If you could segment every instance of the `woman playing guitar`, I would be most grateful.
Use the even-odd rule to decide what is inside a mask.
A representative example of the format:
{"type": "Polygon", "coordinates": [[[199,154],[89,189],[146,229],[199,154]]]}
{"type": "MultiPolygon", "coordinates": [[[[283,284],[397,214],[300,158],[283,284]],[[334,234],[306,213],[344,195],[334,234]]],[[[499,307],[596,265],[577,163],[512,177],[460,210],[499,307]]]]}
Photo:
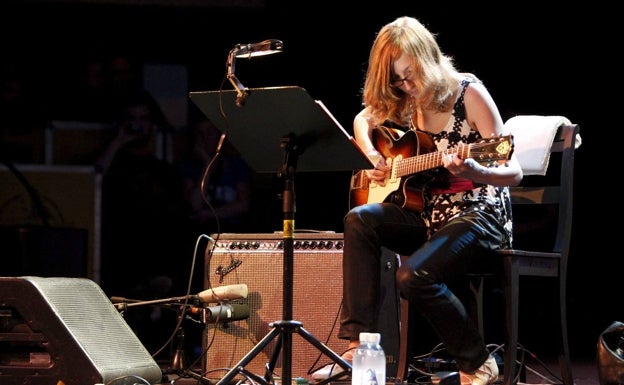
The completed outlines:
{"type": "MultiPolygon", "coordinates": [[[[488,250],[510,247],[512,242],[511,211],[508,186],[518,184],[524,175],[513,153],[512,138],[506,132],[497,106],[485,86],[473,75],[459,72],[450,57],[443,54],[434,37],[417,19],[402,16],[381,28],[371,48],[363,92],[363,108],[354,119],[354,136],[359,145],[376,165],[374,169],[358,172],[351,188],[365,190],[366,200],[352,199],[352,207],[344,218],[343,283],[343,302],[339,338],[349,340],[349,348],[357,347],[360,332],[378,332],[381,248],[385,246],[407,258],[397,271],[396,282],[402,296],[428,320],[459,368],[462,384],[483,385],[494,383],[498,376],[498,367],[463,305],[447,286],[465,274],[488,250]],[[415,206],[409,201],[413,191],[421,202],[415,206]]],[[[343,369],[336,365],[329,365],[314,373],[313,378],[322,379],[343,369]]],[[[351,360],[353,352],[351,348],[342,355],[345,360],[351,360]]]]}

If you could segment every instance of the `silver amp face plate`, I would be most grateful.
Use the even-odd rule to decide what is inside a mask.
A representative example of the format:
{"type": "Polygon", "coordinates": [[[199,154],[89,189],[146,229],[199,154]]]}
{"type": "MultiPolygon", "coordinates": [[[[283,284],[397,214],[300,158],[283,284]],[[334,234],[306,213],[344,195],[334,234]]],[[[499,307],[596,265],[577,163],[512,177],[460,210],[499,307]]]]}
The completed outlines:
{"type": "MultiPolygon", "coordinates": [[[[284,249],[284,240],[281,233],[268,234],[232,234],[224,233],[219,235],[215,234],[211,236],[216,242],[215,250],[226,251],[224,250],[239,251],[257,251],[261,252],[274,251],[279,251],[284,249]]],[[[293,243],[293,250],[311,252],[324,252],[334,250],[342,250],[344,245],[343,234],[319,232],[310,234],[306,233],[302,234],[296,234],[293,243]]]]}

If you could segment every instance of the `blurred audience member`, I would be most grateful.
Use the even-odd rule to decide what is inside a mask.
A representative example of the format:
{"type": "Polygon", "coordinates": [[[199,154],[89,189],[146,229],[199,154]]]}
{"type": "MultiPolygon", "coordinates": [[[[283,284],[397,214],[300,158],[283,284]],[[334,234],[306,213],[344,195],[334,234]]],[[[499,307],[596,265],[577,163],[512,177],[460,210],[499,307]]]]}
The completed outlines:
{"type": "Polygon", "coordinates": [[[72,80],[67,81],[62,85],[58,85],[60,96],[54,102],[54,119],[59,120],[115,124],[119,114],[123,112],[131,97],[139,90],[143,88],[142,79],[142,63],[122,54],[117,54],[112,56],[105,56],[93,55],[82,60],[76,72],[79,75],[72,80]]]}
{"type": "MultiPolygon", "coordinates": [[[[102,286],[107,295],[146,300],[181,295],[185,292],[191,263],[185,264],[179,260],[188,248],[184,244],[186,239],[185,226],[188,220],[188,207],[184,199],[181,180],[175,166],[156,156],[156,136],[168,125],[157,105],[147,92],[140,92],[129,98],[124,119],[120,119],[116,135],[99,159],[98,164],[104,174],[102,194],[102,286]]],[[[172,329],[163,327],[163,322],[170,327],[175,315],[169,310],[163,310],[158,307],[147,307],[126,312],[126,318],[151,353],[162,344],[172,329]]]]}

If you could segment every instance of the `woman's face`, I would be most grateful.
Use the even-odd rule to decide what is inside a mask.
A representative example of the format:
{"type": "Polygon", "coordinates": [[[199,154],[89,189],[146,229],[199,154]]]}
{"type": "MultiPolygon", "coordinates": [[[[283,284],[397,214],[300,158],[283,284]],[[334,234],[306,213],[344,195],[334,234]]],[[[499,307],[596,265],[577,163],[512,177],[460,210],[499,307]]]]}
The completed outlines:
{"type": "Polygon", "coordinates": [[[411,58],[406,54],[404,53],[393,63],[392,68],[393,72],[391,86],[394,88],[400,89],[409,95],[416,96],[417,92],[416,86],[414,78],[415,74],[411,58]]]}

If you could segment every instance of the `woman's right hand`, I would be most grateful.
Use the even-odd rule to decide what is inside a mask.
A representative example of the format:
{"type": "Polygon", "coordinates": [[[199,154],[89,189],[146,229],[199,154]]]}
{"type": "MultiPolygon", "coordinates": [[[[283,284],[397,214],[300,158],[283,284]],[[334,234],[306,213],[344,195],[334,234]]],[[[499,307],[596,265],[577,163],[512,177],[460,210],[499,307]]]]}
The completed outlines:
{"type": "Polygon", "coordinates": [[[376,182],[383,187],[387,178],[388,173],[390,169],[386,164],[384,157],[377,151],[374,150],[366,154],[375,165],[375,168],[373,169],[366,170],[367,177],[371,180],[376,182]]]}

